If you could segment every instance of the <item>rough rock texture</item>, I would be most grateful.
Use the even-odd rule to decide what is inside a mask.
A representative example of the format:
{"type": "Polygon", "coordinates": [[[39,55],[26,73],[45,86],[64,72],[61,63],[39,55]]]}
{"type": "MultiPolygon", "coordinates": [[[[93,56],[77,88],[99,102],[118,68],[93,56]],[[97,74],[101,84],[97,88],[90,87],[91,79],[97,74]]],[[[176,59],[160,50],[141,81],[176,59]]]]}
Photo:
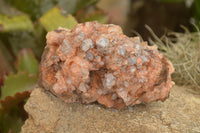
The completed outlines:
{"type": "Polygon", "coordinates": [[[157,47],[153,46],[147,46],[147,42],[140,42],[139,37],[129,38],[123,34],[120,27],[112,24],[106,25],[100,24],[96,22],[86,22],[88,23],[78,24],[72,31],[62,28],[52,31],[47,34],[47,45],[43,54],[41,63],[40,64],[40,76],[39,85],[44,88],[51,91],[67,103],[79,102],[89,104],[87,103],[97,102],[109,108],[114,108],[119,109],[131,105],[139,104],[143,102],[147,103],[158,100],[164,101],[168,97],[170,89],[174,84],[171,80],[171,74],[174,70],[170,62],[161,54],[157,51],[157,47]]]}
{"type": "Polygon", "coordinates": [[[22,128],[21,133],[136,133],[193,133],[200,133],[200,96],[191,94],[183,87],[179,87],[175,86],[171,91],[170,98],[163,102],[155,102],[148,104],[144,104],[136,105],[132,107],[126,107],[120,110],[111,109],[107,109],[100,105],[96,104],[87,105],[83,105],[79,103],[71,103],[67,104],[53,95],[47,91],[43,89],[39,88],[34,89],[30,97],[25,106],[25,110],[29,113],[29,117],[22,128]]]}

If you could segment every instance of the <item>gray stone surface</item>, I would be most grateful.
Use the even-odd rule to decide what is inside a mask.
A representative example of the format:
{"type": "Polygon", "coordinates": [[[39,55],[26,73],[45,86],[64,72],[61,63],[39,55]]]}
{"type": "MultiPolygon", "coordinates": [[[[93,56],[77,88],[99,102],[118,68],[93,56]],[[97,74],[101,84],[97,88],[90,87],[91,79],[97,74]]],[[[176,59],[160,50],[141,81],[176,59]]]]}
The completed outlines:
{"type": "Polygon", "coordinates": [[[127,107],[121,110],[107,109],[101,106],[96,104],[88,105],[84,105],[76,103],[67,104],[62,101],[58,98],[51,94],[51,93],[40,88],[35,88],[25,106],[25,110],[29,113],[29,117],[22,128],[22,133],[130,133],[134,132],[145,133],[182,133],[186,132],[191,133],[200,133],[200,95],[194,95],[188,92],[186,87],[181,87],[175,86],[171,91],[170,98],[163,102],[156,102],[146,105],[142,104],[131,107],[127,107]]]}

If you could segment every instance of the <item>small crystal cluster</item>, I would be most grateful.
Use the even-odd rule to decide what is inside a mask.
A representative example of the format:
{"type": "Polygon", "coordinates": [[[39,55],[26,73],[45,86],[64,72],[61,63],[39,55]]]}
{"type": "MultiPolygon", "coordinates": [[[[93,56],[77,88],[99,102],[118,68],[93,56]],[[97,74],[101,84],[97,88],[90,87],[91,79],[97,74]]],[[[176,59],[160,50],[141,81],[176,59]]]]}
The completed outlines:
{"type": "Polygon", "coordinates": [[[159,53],[156,46],[148,46],[146,42],[140,42],[139,37],[128,37],[122,33],[121,27],[111,24],[104,25],[97,22],[85,22],[87,23],[78,24],[74,29],[70,30],[63,28],[59,28],[47,34],[47,45],[43,54],[40,66],[40,72],[39,85],[44,88],[52,92],[63,100],[68,103],[77,102],[89,104],[87,103],[97,102],[109,108],[114,108],[119,109],[127,106],[131,106],[142,102],[147,103],[158,100],[164,101],[168,97],[170,89],[174,84],[171,80],[171,74],[174,70],[171,64],[163,55],[159,53]]]}

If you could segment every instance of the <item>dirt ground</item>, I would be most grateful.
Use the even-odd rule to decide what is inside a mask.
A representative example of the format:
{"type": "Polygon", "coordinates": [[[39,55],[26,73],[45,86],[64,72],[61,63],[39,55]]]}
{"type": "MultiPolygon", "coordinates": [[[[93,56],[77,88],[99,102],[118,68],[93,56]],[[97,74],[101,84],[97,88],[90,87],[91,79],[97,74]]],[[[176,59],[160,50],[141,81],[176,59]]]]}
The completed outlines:
{"type": "Polygon", "coordinates": [[[107,109],[101,106],[96,104],[88,105],[84,105],[76,103],[71,104],[67,104],[62,101],[50,93],[40,88],[35,88],[25,106],[25,110],[29,113],[29,117],[22,128],[21,133],[77,133],[127,133],[131,132],[142,133],[200,133],[200,96],[192,94],[188,91],[187,92],[188,87],[182,87],[176,86],[172,88],[170,96],[165,102],[155,102],[148,104],[142,104],[131,107],[127,107],[121,110],[107,109]]]}

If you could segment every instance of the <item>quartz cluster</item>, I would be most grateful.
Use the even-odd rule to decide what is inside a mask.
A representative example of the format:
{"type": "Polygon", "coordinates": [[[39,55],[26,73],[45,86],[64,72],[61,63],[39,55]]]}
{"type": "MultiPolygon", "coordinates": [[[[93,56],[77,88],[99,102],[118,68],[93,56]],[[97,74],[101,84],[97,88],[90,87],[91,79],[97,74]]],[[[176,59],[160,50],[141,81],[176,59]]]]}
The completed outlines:
{"type": "Polygon", "coordinates": [[[120,109],[126,106],[132,106],[143,102],[146,103],[159,100],[163,101],[168,97],[170,89],[175,83],[171,80],[171,75],[174,70],[171,64],[163,55],[159,53],[156,46],[148,46],[146,42],[141,42],[139,37],[128,37],[122,33],[121,27],[111,24],[101,24],[95,21],[96,22],[88,22],[79,24],[71,30],[63,28],[59,28],[48,33],[46,37],[47,39],[47,45],[45,48],[40,65],[39,85],[44,88],[51,91],[54,94],[59,97],[67,103],[78,102],[87,104],[97,102],[109,108],[113,108],[120,109]]]}

